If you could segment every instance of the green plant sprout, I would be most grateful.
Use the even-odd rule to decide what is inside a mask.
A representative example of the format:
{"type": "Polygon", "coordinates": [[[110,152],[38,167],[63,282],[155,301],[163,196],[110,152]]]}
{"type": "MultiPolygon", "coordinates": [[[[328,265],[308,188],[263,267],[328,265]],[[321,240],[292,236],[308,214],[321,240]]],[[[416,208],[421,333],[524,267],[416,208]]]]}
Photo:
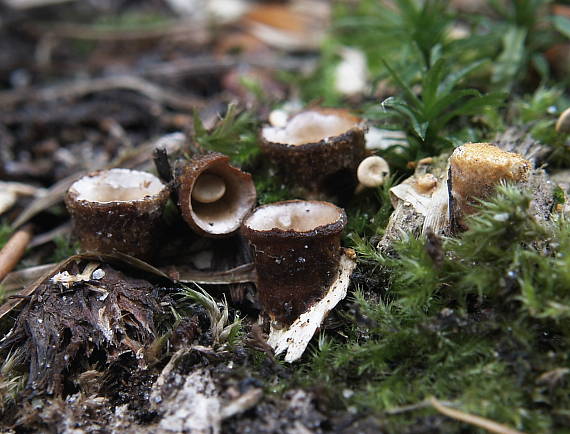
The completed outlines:
{"type": "Polygon", "coordinates": [[[458,88],[459,83],[468,75],[483,65],[483,61],[476,62],[454,72],[450,71],[448,62],[443,58],[438,58],[435,63],[424,73],[421,84],[421,94],[417,95],[413,90],[388,63],[384,63],[393,79],[402,91],[404,97],[390,97],[381,102],[381,108],[385,115],[394,115],[401,122],[408,134],[409,147],[396,146],[405,152],[399,156],[409,161],[428,156],[436,155],[452,147],[452,143],[444,136],[444,131],[451,121],[460,116],[473,115],[488,107],[498,108],[507,96],[503,93],[491,93],[484,95],[476,89],[462,89],[458,88]]]}
{"type": "Polygon", "coordinates": [[[194,112],[194,126],[193,139],[206,150],[220,152],[229,156],[233,162],[239,166],[244,166],[252,162],[259,152],[257,133],[259,124],[250,113],[244,111],[240,111],[235,104],[229,104],[225,115],[210,132],[205,128],[198,114],[194,112]]]}
{"type": "Polygon", "coordinates": [[[229,321],[229,313],[228,304],[226,300],[221,303],[216,302],[214,298],[199,285],[195,284],[197,291],[188,286],[184,286],[180,294],[184,300],[196,303],[204,307],[208,315],[210,322],[210,329],[215,345],[229,344],[230,346],[234,345],[241,329],[241,319],[236,316],[231,324],[229,321]]]}

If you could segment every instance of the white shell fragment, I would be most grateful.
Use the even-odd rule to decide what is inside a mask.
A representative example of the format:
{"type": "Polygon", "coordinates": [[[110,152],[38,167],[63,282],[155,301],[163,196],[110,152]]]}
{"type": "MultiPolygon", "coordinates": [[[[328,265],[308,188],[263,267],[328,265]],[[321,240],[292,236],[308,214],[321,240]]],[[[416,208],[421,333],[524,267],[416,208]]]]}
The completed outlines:
{"type": "Polygon", "coordinates": [[[98,280],[102,279],[105,275],[106,273],[101,269],[96,269],[93,273],[91,277],[94,280],[98,280]]]}
{"type": "Polygon", "coordinates": [[[68,271],[59,272],[50,278],[51,283],[60,284],[66,288],[70,288],[74,283],[91,281],[92,279],[97,280],[102,279],[105,275],[104,270],[98,269],[99,263],[91,262],[87,264],[82,272],[75,275],[71,275],[68,271]]]}
{"type": "Polygon", "coordinates": [[[167,4],[174,12],[183,17],[188,17],[192,21],[201,22],[211,20],[217,23],[233,22],[239,19],[248,10],[250,6],[248,2],[244,0],[166,0],[167,4]]]}
{"type": "Polygon", "coordinates": [[[198,177],[191,194],[193,199],[202,203],[214,203],[223,197],[226,191],[226,185],[224,179],[214,174],[208,173],[204,173],[198,177]]]}
{"type": "Polygon", "coordinates": [[[383,184],[385,179],[390,173],[390,169],[388,163],[382,157],[376,156],[369,156],[360,163],[357,170],[357,176],[359,183],[366,187],[374,188],[383,184]]]}
{"type": "Polygon", "coordinates": [[[165,187],[157,177],[149,173],[127,169],[116,168],[106,171],[102,171],[93,175],[88,175],[81,178],[70,187],[70,192],[73,191],[79,193],[75,200],[105,203],[114,202],[122,202],[142,200],[150,196],[154,196],[160,193],[165,187]]]}
{"type": "Polygon", "coordinates": [[[407,144],[406,134],[402,131],[394,130],[382,129],[374,127],[369,127],[368,131],[365,134],[365,145],[366,149],[375,150],[383,150],[396,145],[405,147],[407,144]]]}
{"type": "Polygon", "coordinates": [[[421,174],[417,173],[390,189],[390,197],[394,210],[391,216],[383,237],[377,246],[380,250],[393,244],[393,240],[401,238],[401,221],[412,214],[417,220],[418,227],[422,234],[433,233],[440,234],[449,226],[448,195],[447,179],[448,171],[445,167],[432,172],[433,168],[429,166],[430,172],[421,174]],[[428,183],[431,188],[425,188],[428,183]]]}
{"type": "Polygon", "coordinates": [[[328,138],[338,136],[348,131],[357,125],[352,119],[340,115],[329,113],[323,113],[316,111],[306,111],[298,114],[289,120],[285,127],[278,127],[268,126],[263,128],[262,133],[264,139],[270,142],[279,143],[295,146],[311,143],[315,143],[328,138]]]}
{"type": "Polygon", "coordinates": [[[302,356],[314,334],[321,325],[326,316],[340,301],[346,297],[351,275],[356,265],[356,261],[345,253],[341,256],[339,268],[338,276],[331,285],[323,299],[312,306],[289,326],[281,329],[276,329],[271,325],[268,343],[274,350],[276,355],[286,352],[284,360],[290,363],[296,361],[302,356]]]}
{"type": "Polygon", "coordinates": [[[366,55],[359,49],[348,47],[342,47],[340,54],[342,59],[340,63],[336,66],[335,75],[335,90],[345,96],[355,96],[363,94],[367,89],[367,80],[368,72],[366,55]]]}
{"type": "Polygon", "coordinates": [[[214,382],[209,371],[201,369],[194,371],[187,376],[181,389],[177,391],[174,397],[169,400],[172,405],[166,406],[167,410],[159,425],[160,430],[164,432],[185,432],[208,433],[219,433],[222,421],[220,415],[222,404],[214,382]]]}

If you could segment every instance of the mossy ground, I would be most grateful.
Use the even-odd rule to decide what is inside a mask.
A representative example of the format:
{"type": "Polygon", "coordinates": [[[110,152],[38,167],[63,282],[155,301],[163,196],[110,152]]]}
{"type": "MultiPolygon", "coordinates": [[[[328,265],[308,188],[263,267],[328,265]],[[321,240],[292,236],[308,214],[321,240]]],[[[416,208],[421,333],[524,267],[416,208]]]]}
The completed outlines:
{"type": "MultiPolygon", "coordinates": [[[[332,79],[341,46],[357,47],[365,51],[375,84],[387,78],[398,88],[398,95],[382,102],[369,95],[352,107],[383,128],[404,129],[410,145],[380,152],[393,167],[392,179],[383,187],[356,197],[347,209],[350,218],[345,243],[357,250],[360,259],[349,301],[334,315],[334,326],[323,331],[286,385],[278,377],[268,382],[280,390],[299,385],[320,390],[332,408],[373,415],[390,432],[421,430],[435,411],[420,404],[433,395],[464,411],[486,417],[528,432],[563,432],[570,424],[570,224],[562,214],[554,212],[549,222],[538,223],[529,211],[531,193],[511,185],[502,185],[494,198],[480,204],[480,212],[469,220],[469,230],[459,236],[438,241],[406,235],[390,256],[375,249],[390,216],[389,186],[409,173],[407,162],[441,153],[467,141],[489,141],[508,125],[529,125],[532,138],[550,147],[549,167],[568,167],[567,136],[553,130],[557,117],[568,104],[567,77],[557,76],[544,59],[544,48],[565,37],[559,29],[539,25],[547,2],[534,1],[512,2],[493,19],[482,15],[451,13],[441,1],[428,1],[423,4],[402,0],[392,9],[380,6],[376,1],[361,1],[356,10],[342,5],[337,6],[334,30],[326,41],[321,62],[314,76],[298,82],[307,103],[315,100],[344,107],[348,102],[335,92],[332,79]],[[450,39],[450,29],[460,24],[469,29],[468,39],[450,39]]],[[[441,431],[463,431],[466,425],[447,420],[441,431]]]]}
{"type": "MultiPolygon", "coordinates": [[[[231,345],[246,349],[250,361],[243,375],[261,379],[267,393],[279,396],[297,386],[313,391],[325,405],[322,412],[332,417],[337,412],[375,420],[376,426],[389,432],[467,432],[476,429],[440,415],[424,402],[432,396],[468,413],[482,416],[527,432],[564,432],[570,424],[570,223],[555,207],[549,222],[537,222],[529,211],[531,193],[512,185],[502,185],[469,221],[469,231],[447,239],[403,237],[391,254],[380,253],[375,247],[387,224],[391,210],[388,189],[411,173],[410,162],[449,151],[466,141],[491,141],[496,134],[513,125],[528,128],[533,138],[550,148],[547,170],[570,166],[569,137],[554,130],[557,117],[570,103],[567,91],[568,76],[557,71],[544,55],[550,45],[568,40],[569,19],[549,15],[549,1],[488,2],[495,10],[494,14],[462,13],[448,7],[447,2],[396,0],[390,8],[374,0],[336,3],[332,28],[324,44],[318,68],[311,76],[301,78],[283,74],[305,102],[347,107],[369,119],[372,126],[405,131],[408,144],[379,151],[391,164],[392,176],[382,187],[356,196],[347,207],[349,223],[343,244],[355,248],[359,259],[348,299],[335,310],[301,361],[282,369],[266,369],[270,356],[244,345],[245,333],[238,333],[238,323],[217,332],[231,335],[231,345]],[[372,88],[357,100],[345,99],[333,88],[334,72],[342,45],[363,49],[368,59],[372,88]],[[376,95],[381,83],[387,82],[396,92],[387,100],[376,95]],[[468,30],[469,37],[456,38],[453,29],[468,30]]],[[[228,153],[234,163],[254,173],[260,204],[293,197],[274,177],[258,155],[257,134],[261,121],[247,111],[230,106],[225,117],[212,132],[206,130],[196,116],[193,129],[195,143],[204,148],[228,153]]],[[[188,292],[185,303],[197,302],[213,307],[209,314],[217,322],[215,302],[202,293],[188,292]]],[[[64,239],[59,239],[52,260],[65,258],[76,249],[64,239]]],[[[10,231],[1,226],[0,245],[10,231]]],[[[12,395],[16,381],[4,383],[12,395]]],[[[556,201],[563,205],[565,195],[559,190],[556,201]]]]}

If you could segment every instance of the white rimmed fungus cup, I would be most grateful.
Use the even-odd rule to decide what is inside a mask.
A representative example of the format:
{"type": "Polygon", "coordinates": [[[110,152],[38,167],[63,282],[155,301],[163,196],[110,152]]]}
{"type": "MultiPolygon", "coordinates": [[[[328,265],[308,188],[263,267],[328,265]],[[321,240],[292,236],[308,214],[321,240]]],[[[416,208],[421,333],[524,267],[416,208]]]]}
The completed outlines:
{"type": "Polygon", "coordinates": [[[290,324],[311,305],[322,297],[336,276],[341,255],[340,238],[347,221],[345,212],[340,208],[328,202],[314,201],[284,201],[258,207],[243,222],[241,232],[251,245],[257,274],[257,286],[260,303],[270,318],[282,324],[290,324]]]}
{"type": "Polygon", "coordinates": [[[357,184],[356,175],[356,168],[365,155],[364,138],[366,127],[360,119],[341,109],[311,108],[297,114],[288,119],[284,126],[266,126],[260,131],[262,152],[277,170],[277,174],[288,186],[301,190],[295,193],[305,197],[330,197],[343,200],[341,196],[352,193],[357,184]]]}
{"type": "Polygon", "coordinates": [[[73,230],[84,250],[108,253],[118,251],[134,256],[146,259],[151,258],[160,236],[161,216],[169,196],[169,190],[158,178],[149,173],[127,169],[116,168],[92,173],[81,178],[71,185],[66,194],[65,202],[72,219],[73,230]]]}

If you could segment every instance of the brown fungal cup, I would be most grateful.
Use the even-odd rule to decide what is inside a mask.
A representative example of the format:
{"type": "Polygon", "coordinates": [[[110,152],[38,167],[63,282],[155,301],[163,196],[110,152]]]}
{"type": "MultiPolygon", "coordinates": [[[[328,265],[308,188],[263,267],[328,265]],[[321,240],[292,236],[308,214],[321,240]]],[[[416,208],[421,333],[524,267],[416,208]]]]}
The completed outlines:
{"type": "Polygon", "coordinates": [[[244,220],[241,231],[252,247],[257,275],[257,285],[260,302],[270,318],[284,325],[289,325],[301,314],[322,297],[335,278],[338,270],[341,252],[340,242],[341,234],[347,222],[345,211],[329,202],[293,200],[275,203],[258,207],[244,220]]]}
{"type": "Polygon", "coordinates": [[[466,229],[462,216],[472,214],[476,211],[477,199],[484,199],[494,192],[496,185],[503,180],[515,182],[523,182],[527,180],[531,167],[531,163],[518,154],[505,151],[489,143],[468,143],[455,149],[450,158],[450,165],[448,181],[449,191],[450,216],[453,225],[461,229],[466,229]]]}
{"type": "Polygon", "coordinates": [[[200,235],[214,237],[221,237],[230,235],[238,229],[243,219],[256,203],[256,191],[251,175],[240,170],[230,165],[228,156],[217,153],[212,153],[195,157],[183,166],[177,179],[178,187],[179,206],[184,220],[200,235]]]}
{"type": "Polygon", "coordinates": [[[160,235],[160,225],[162,213],[169,196],[168,188],[156,177],[150,173],[118,168],[91,173],[81,178],[71,185],[65,197],[66,206],[71,215],[73,230],[84,250],[108,253],[118,251],[144,259],[151,257],[160,235]]]}
{"type": "Polygon", "coordinates": [[[284,127],[266,126],[261,131],[261,150],[278,169],[280,176],[290,185],[304,188],[309,196],[316,197],[323,193],[338,197],[340,188],[351,193],[357,184],[356,169],[365,155],[365,127],[361,120],[344,110],[338,109],[312,108],[299,113],[291,118],[284,127]]]}

